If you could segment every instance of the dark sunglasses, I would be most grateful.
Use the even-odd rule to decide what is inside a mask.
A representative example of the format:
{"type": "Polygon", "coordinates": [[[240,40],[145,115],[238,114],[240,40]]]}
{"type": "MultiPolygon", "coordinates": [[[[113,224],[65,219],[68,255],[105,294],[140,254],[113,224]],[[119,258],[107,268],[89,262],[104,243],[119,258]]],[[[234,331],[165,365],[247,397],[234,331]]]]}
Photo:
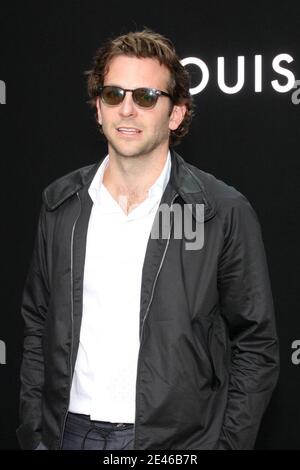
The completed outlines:
{"type": "Polygon", "coordinates": [[[108,85],[108,86],[99,87],[99,94],[102,100],[105,104],[112,105],[119,105],[124,99],[126,92],[131,91],[133,100],[138,106],[145,108],[150,108],[154,107],[160,95],[161,96],[166,96],[170,98],[172,97],[168,93],[152,88],[137,88],[133,90],[131,89],[124,89],[121,87],[108,85]]]}

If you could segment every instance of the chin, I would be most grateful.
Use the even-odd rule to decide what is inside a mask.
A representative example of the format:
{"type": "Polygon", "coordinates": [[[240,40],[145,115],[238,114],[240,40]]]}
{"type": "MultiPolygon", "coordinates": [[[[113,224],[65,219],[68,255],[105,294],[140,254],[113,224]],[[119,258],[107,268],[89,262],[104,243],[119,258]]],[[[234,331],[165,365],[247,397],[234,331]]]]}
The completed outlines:
{"type": "Polygon", "coordinates": [[[144,154],[147,153],[147,149],[143,148],[140,147],[142,146],[126,145],[114,145],[116,144],[110,142],[111,147],[115,153],[121,157],[127,158],[132,157],[136,157],[144,154]]]}

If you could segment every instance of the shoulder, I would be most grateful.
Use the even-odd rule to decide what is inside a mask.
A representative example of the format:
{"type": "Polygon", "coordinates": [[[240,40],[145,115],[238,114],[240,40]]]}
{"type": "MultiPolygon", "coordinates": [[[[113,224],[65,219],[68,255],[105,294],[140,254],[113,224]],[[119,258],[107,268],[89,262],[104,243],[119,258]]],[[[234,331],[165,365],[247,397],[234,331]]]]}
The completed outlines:
{"type": "Polygon", "coordinates": [[[197,180],[202,189],[206,201],[204,201],[214,208],[214,212],[217,219],[220,223],[224,231],[236,229],[239,230],[246,231],[248,226],[249,231],[260,229],[260,223],[256,212],[252,205],[246,196],[235,187],[220,179],[208,172],[202,170],[194,165],[186,162],[186,167],[193,175],[197,180]]]}
{"type": "Polygon", "coordinates": [[[101,162],[97,162],[74,170],[56,179],[43,189],[42,194],[43,201],[45,205],[48,210],[53,210],[91,181],[97,170],[101,162]]]}
{"type": "Polygon", "coordinates": [[[235,187],[224,181],[218,178],[214,175],[208,172],[204,171],[192,164],[186,162],[186,165],[193,174],[201,183],[205,193],[206,193],[207,197],[213,200],[216,206],[217,210],[227,211],[233,208],[249,209],[253,209],[247,197],[242,193],[235,187]]]}

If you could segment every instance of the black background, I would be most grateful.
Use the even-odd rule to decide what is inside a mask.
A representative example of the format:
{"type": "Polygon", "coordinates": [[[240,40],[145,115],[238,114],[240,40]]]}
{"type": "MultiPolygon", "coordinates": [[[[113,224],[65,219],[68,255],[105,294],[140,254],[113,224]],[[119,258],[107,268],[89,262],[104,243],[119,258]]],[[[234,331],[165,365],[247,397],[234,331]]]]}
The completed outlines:
{"type": "MultiPolygon", "coordinates": [[[[210,80],[205,90],[195,96],[196,112],[191,131],[176,150],[188,161],[235,187],[247,197],[257,212],[262,228],[272,285],[281,350],[281,372],[279,382],[263,420],[256,445],[256,449],[300,449],[299,427],[300,423],[300,367],[291,363],[292,342],[300,338],[298,295],[299,266],[298,233],[299,201],[299,128],[300,106],[292,103],[292,92],[278,93],[271,87],[271,80],[276,79],[283,85],[286,79],[277,75],[272,68],[272,60],[279,53],[289,53],[295,60],[286,66],[300,80],[300,1],[274,2],[185,1],[181,4],[163,0],[147,2],[111,0],[107,3],[93,0],[39,1],[28,0],[23,2],[2,1],[0,7],[0,79],[7,83],[6,105],[0,105],[1,205],[1,297],[0,340],[5,341],[7,350],[6,364],[0,366],[0,449],[18,449],[15,431],[18,424],[19,371],[22,349],[22,322],[20,314],[21,294],[31,255],[43,188],[56,178],[79,167],[95,162],[106,153],[106,144],[95,127],[93,111],[88,107],[84,71],[90,67],[93,54],[105,38],[147,26],[169,37],[174,43],[180,58],[195,56],[205,61],[210,71],[210,80]],[[245,86],[235,95],[224,94],[217,86],[217,57],[225,57],[227,85],[235,84],[237,55],[245,56],[245,86]],[[254,93],[254,57],[257,53],[263,55],[263,89],[261,93],[254,93]]],[[[201,75],[195,67],[189,67],[195,86],[201,75]]]]}

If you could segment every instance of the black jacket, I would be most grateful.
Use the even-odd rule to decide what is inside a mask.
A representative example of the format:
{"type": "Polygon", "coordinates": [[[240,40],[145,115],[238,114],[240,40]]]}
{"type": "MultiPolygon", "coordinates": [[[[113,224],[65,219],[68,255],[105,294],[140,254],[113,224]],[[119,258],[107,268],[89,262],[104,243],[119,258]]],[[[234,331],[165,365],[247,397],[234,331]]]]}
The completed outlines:
{"type": "MultiPolygon", "coordinates": [[[[235,189],[183,160],[177,153],[171,151],[171,175],[160,204],[190,204],[195,217],[195,204],[204,204],[204,246],[198,250],[185,250],[185,240],[173,237],[156,239],[149,237],[143,268],[140,311],[140,347],[137,367],[135,432],[134,449],[156,450],[161,449],[253,449],[262,416],[268,404],[278,377],[279,366],[278,343],[268,271],[260,227],[256,214],[247,199],[235,189]]],[[[74,171],[53,182],[44,191],[33,255],[23,294],[22,313],[25,322],[24,351],[21,369],[20,424],[16,434],[23,449],[34,449],[42,441],[50,449],[60,449],[68,409],[70,389],[78,349],[82,310],[83,277],[87,229],[92,203],[87,189],[101,162],[74,171]]]]}

